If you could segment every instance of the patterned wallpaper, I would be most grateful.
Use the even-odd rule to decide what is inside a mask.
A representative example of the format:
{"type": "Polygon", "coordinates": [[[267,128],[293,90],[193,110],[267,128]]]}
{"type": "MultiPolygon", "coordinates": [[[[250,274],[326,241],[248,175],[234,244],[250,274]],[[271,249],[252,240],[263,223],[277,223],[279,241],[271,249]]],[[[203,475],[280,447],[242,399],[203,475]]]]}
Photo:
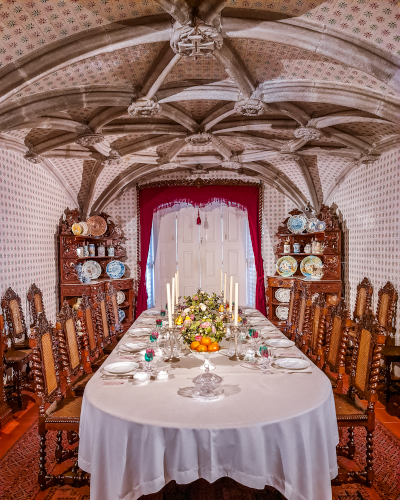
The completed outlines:
{"type": "MultiPolygon", "coordinates": [[[[366,276],[370,279],[374,287],[374,308],[376,308],[379,288],[390,280],[400,293],[400,261],[399,257],[400,239],[400,148],[384,153],[377,162],[370,166],[362,165],[348,178],[334,195],[332,200],[343,223],[345,247],[345,259],[346,265],[345,276],[346,297],[353,312],[354,308],[357,284],[366,276]]],[[[400,308],[398,308],[397,317],[397,328],[400,328],[400,308]]]]}
{"type": "Polygon", "coordinates": [[[20,295],[23,308],[26,315],[26,293],[33,281],[42,290],[45,308],[49,320],[54,322],[58,300],[57,281],[58,270],[57,265],[55,233],[60,217],[67,206],[73,208],[62,187],[39,165],[34,165],[24,160],[22,156],[15,152],[0,150],[0,296],[10,286],[20,295]]]}

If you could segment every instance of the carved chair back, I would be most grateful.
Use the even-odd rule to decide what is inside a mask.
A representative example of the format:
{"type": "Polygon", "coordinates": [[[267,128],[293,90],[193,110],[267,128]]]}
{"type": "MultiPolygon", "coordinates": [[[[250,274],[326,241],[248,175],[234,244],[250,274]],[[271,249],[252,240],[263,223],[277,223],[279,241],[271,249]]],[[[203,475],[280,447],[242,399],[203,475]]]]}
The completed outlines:
{"type": "Polygon", "coordinates": [[[377,400],[377,396],[376,392],[380,370],[381,352],[386,340],[384,329],[375,318],[372,311],[368,310],[360,320],[357,326],[356,337],[351,364],[351,368],[349,382],[349,395],[354,397],[355,393],[360,399],[368,400],[369,403],[368,408],[371,410],[377,400]]]}
{"type": "Polygon", "coordinates": [[[78,312],[78,316],[81,324],[82,337],[84,350],[86,355],[93,360],[99,356],[98,340],[95,314],[91,298],[84,295],[82,298],[78,312]]]}
{"type": "Polygon", "coordinates": [[[295,325],[298,312],[298,305],[300,292],[298,286],[298,281],[294,280],[291,287],[290,292],[290,296],[288,316],[286,324],[286,335],[290,338],[292,335],[293,325],[295,325]]]}
{"type": "Polygon", "coordinates": [[[46,405],[59,400],[62,398],[59,370],[59,362],[54,329],[44,315],[39,315],[38,319],[32,327],[32,335],[35,340],[32,357],[32,372],[35,384],[40,414],[44,415],[46,405]]]}
{"type": "Polygon", "coordinates": [[[58,334],[60,360],[67,382],[67,386],[71,386],[72,380],[70,379],[76,379],[83,370],[80,342],[78,339],[76,319],[71,308],[66,300],[65,301],[57,317],[56,329],[58,334]]]}
{"type": "Polygon", "coordinates": [[[376,317],[380,325],[389,333],[394,333],[396,313],[396,308],[397,304],[398,296],[397,292],[392,283],[388,281],[385,286],[380,289],[378,293],[378,301],[376,317]]]}
{"type": "Polygon", "coordinates": [[[119,319],[117,300],[117,296],[116,291],[112,283],[106,283],[106,296],[107,306],[111,327],[114,328],[116,333],[120,331],[121,327],[119,319]]]}
{"type": "Polygon", "coordinates": [[[362,317],[367,310],[371,308],[371,303],[373,291],[373,288],[368,278],[365,277],[357,286],[357,290],[355,306],[353,317],[355,321],[362,317]]]}
{"type": "Polygon", "coordinates": [[[309,341],[307,354],[314,356],[317,366],[322,367],[323,357],[323,347],[326,343],[327,326],[329,325],[330,318],[330,314],[332,307],[327,305],[324,292],[316,295],[311,307],[311,335],[309,341]]]}
{"type": "Polygon", "coordinates": [[[27,297],[31,319],[32,324],[36,323],[39,314],[45,315],[45,310],[43,300],[43,296],[42,292],[34,282],[28,290],[27,297]]]}
{"type": "Polygon", "coordinates": [[[94,306],[97,329],[100,345],[102,349],[113,341],[113,336],[110,327],[108,311],[106,299],[106,294],[100,290],[95,297],[94,306]]]}
{"type": "Polygon", "coordinates": [[[343,368],[345,360],[348,332],[350,325],[350,314],[346,306],[344,299],[342,298],[338,304],[332,307],[330,315],[330,319],[327,330],[325,358],[324,369],[327,365],[331,372],[343,374],[345,370],[340,370],[341,363],[343,362],[343,368]]]}
{"type": "Polygon", "coordinates": [[[304,349],[304,347],[306,344],[306,338],[310,335],[311,331],[311,324],[310,319],[312,299],[311,298],[311,283],[300,282],[299,286],[300,290],[299,301],[299,309],[296,330],[296,342],[298,346],[304,349]]]}
{"type": "Polygon", "coordinates": [[[27,331],[24,317],[21,305],[21,300],[18,294],[17,294],[10,288],[8,288],[2,298],[1,303],[4,315],[4,318],[8,326],[9,336],[12,347],[14,350],[17,339],[27,339],[27,331]]]}

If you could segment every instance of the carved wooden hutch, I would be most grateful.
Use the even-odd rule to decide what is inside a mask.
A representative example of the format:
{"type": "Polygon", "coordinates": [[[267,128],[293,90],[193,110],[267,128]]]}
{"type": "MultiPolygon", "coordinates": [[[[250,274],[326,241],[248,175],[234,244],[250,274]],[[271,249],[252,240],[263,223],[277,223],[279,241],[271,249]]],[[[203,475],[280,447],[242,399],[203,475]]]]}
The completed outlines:
{"type": "Polygon", "coordinates": [[[122,246],[124,239],[121,229],[116,226],[105,213],[99,214],[107,221],[107,232],[101,237],[74,235],[71,229],[72,225],[80,220],[79,210],[65,210],[66,219],[60,223],[58,239],[59,253],[60,308],[66,298],[72,307],[77,298],[83,295],[95,296],[99,290],[106,291],[107,284],[111,282],[116,290],[122,290],[125,295],[125,301],[117,307],[125,310],[125,317],[121,324],[124,332],[130,327],[134,320],[136,297],[135,289],[137,281],[132,278],[110,279],[106,272],[107,264],[112,260],[120,260],[126,256],[125,250],[122,246]],[[86,260],[94,260],[100,264],[102,272],[99,278],[88,283],[80,283],[75,265],[81,261],[82,265],[86,260]],[[114,256],[100,256],[78,257],[77,247],[82,246],[84,242],[97,244],[101,242],[106,247],[112,244],[115,252],[114,256]]]}
{"type": "MultiPolygon", "coordinates": [[[[266,297],[267,303],[267,316],[269,320],[279,328],[284,328],[286,321],[278,319],[276,315],[276,307],[283,305],[289,305],[277,300],[275,294],[278,288],[290,288],[295,280],[306,280],[311,283],[311,293],[337,294],[340,300],[342,287],[341,276],[341,231],[337,216],[331,213],[329,207],[322,205],[320,213],[317,218],[325,222],[326,226],[325,231],[321,232],[295,234],[291,233],[287,227],[288,218],[278,227],[278,231],[276,237],[278,241],[276,252],[277,259],[285,255],[289,255],[295,258],[298,264],[297,272],[292,277],[282,277],[277,272],[275,276],[268,276],[267,281],[266,297]],[[312,253],[304,253],[304,247],[313,240],[319,241],[325,245],[325,247],[322,254],[312,254],[317,256],[322,260],[324,268],[323,278],[320,280],[310,280],[304,277],[300,270],[300,264],[303,259],[312,253]],[[290,245],[291,253],[284,253],[284,247],[285,241],[289,241],[290,245]],[[300,243],[300,253],[293,253],[293,247],[294,243],[300,243]]],[[[288,213],[291,215],[296,215],[303,213],[296,209],[288,213]]]]}

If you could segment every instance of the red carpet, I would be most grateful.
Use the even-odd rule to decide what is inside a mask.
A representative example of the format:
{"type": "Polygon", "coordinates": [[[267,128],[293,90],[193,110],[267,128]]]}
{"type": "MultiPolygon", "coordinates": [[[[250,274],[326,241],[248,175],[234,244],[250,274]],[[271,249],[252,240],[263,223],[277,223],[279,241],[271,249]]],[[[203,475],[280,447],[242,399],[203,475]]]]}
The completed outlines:
{"type": "MultiPolygon", "coordinates": [[[[35,423],[6,454],[0,462],[0,500],[32,500],[36,498],[42,500],[88,500],[88,487],[83,487],[78,490],[68,486],[50,488],[44,492],[39,493],[37,482],[39,440],[37,432],[37,426],[35,423]]],[[[384,427],[381,423],[377,422],[377,427],[374,438],[376,480],[372,489],[356,484],[333,487],[333,500],[376,500],[380,498],[386,500],[400,500],[400,441],[384,427]]],[[[190,485],[177,485],[170,483],[159,493],[142,498],[141,500],[272,500],[284,500],[283,496],[278,493],[267,488],[263,491],[247,489],[226,478],[224,478],[211,485],[202,480],[190,485]]],[[[342,465],[346,467],[364,467],[365,431],[357,429],[355,437],[357,446],[357,453],[354,461],[343,461],[342,465]]],[[[49,457],[54,458],[55,433],[49,433],[48,445],[49,457]]],[[[56,465],[54,460],[49,460],[48,468],[53,469],[56,465]]],[[[56,467],[66,467],[62,465],[56,467]]]]}

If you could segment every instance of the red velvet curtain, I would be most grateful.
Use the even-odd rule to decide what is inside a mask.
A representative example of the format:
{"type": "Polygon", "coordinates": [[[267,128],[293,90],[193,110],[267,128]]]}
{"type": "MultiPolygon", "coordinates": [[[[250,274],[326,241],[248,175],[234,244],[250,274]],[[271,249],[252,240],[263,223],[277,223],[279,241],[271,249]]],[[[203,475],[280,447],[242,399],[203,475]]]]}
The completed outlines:
{"type": "Polygon", "coordinates": [[[137,315],[147,309],[146,269],[151,233],[153,214],[162,207],[170,206],[178,202],[186,202],[198,207],[204,206],[214,201],[220,201],[232,206],[237,206],[247,210],[249,226],[255,260],[255,266],[257,275],[256,294],[256,308],[265,315],[265,297],[264,274],[261,246],[261,239],[259,219],[259,200],[260,192],[258,187],[244,186],[206,185],[201,187],[189,186],[146,188],[139,191],[140,221],[140,245],[141,259],[139,263],[140,271],[137,306],[137,315]]]}

